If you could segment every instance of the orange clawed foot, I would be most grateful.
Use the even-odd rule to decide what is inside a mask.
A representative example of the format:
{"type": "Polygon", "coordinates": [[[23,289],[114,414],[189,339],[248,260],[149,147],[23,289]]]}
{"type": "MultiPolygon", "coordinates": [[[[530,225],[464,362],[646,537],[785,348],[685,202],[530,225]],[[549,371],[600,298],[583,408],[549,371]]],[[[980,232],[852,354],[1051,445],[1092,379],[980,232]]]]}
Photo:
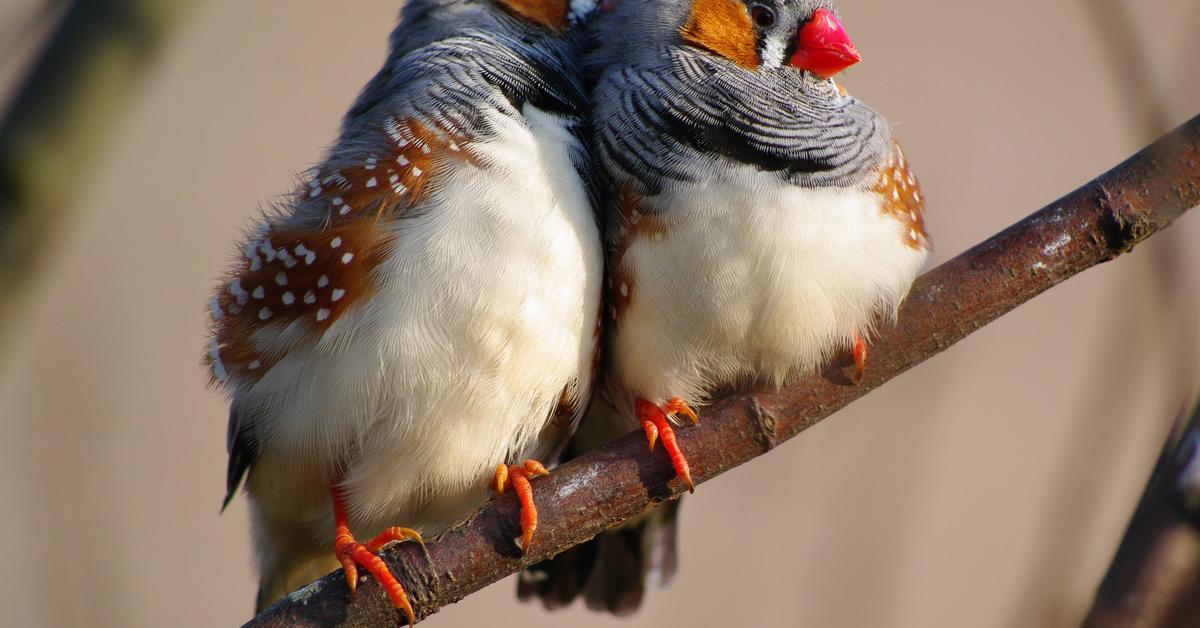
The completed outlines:
{"type": "Polygon", "coordinates": [[[661,407],[639,398],[636,402],[636,410],[638,419],[641,423],[647,437],[649,448],[653,450],[658,439],[660,438],[677,474],[684,482],[690,492],[694,492],[694,484],[691,477],[688,463],[677,442],[674,431],[668,419],[678,414],[688,417],[694,425],[699,421],[696,413],[680,398],[672,398],[661,407]]]}
{"type": "Polygon", "coordinates": [[[861,383],[864,375],[867,353],[867,344],[861,335],[855,334],[853,337],[853,355],[855,366],[855,376],[854,380],[855,384],[861,383]]]}
{"type": "Polygon", "coordinates": [[[414,612],[403,587],[376,553],[390,542],[413,540],[423,544],[421,536],[413,529],[398,527],[388,528],[364,545],[356,541],[349,528],[344,501],[340,489],[335,486],[332,491],[335,526],[334,548],[336,556],[342,566],[352,597],[356,592],[358,566],[364,567],[381,584],[396,608],[403,612],[410,626],[416,623],[414,612]]]}
{"type": "Polygon", "coordinates": [[[522,535],[520,545],[522,553],[527,552],[538,523],[538,515],[533,499],[530,478],[550,474],[541,463],[535,460],[526,460],[522,465],[498,465],[495,472],[493,488],[498,495],[502,495],[507,487],[511,486],[516,493],[521,505],[521,517],[522,535]]]}

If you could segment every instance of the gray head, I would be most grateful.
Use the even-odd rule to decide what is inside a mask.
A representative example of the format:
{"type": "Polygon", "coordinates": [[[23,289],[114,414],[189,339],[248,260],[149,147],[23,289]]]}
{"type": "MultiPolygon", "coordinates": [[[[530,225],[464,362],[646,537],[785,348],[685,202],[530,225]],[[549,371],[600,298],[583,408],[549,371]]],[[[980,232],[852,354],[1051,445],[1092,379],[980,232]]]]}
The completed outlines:
{"type": "Polygon", "coordinates": [[[748,70],[791,68],[808,73],[816,80],[825,80],[861,59],[841,25],[832,0],[606,0],[610,12],[597,27],[600,65],[622,65],[656,53],[664,47],[679,47],[695,50],[748,70]]]}
{"type": "Polygon", "coordinates": [[[511,79],[534,91],[545,92],[549,83],[565,92],[583,92],[582,77],[576,70],[583,47],[583,38],[573,26],[593,14],[599,0],[408,0],[401,11],[400,20],[390,36],[390,50],[382,68],[366,86],[343,120],[343,138],[352,137],[377,126],[369,114],[384,103],[428,99],[430,90],[423,83],[433,81],[435,92],[458,80],[447,82],[440,74],[457,71],[452,66],[489,64],[495,66],[487,73],[495,78],[511,79]],[[532,81],[528,76],[513,77],[513,73],[521,69],[541,76],[532,81]],[[514,56],[521,61],[521,68],[510,67],[514,56]]]}
{"type": "Polygon", "coordinates": [[[391,39],[393,54],[401,54],[438,40],[472,31],[495,33],[502,32],[532,38],[543,36],[560,37],[575,23],[587,15],[596,5],[597,0],[409,0],[402,10],[400,22],[391,39]]]}

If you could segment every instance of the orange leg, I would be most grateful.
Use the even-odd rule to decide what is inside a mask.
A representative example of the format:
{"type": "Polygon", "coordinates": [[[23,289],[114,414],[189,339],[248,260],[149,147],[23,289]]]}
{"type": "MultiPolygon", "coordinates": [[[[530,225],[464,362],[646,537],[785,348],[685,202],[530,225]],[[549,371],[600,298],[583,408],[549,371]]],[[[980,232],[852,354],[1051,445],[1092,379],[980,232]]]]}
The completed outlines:
{"type": "Polygon", "coordinates": [[[867,345],[864,339],[856,333],[853,338],[853,354],[855,365],[855,376],[854,381],[856,384],[861,383],[864,374],[867,355],[867,345]]]}
{"type": "Polygon", "coordinates": [[[549,473],[541,463],[535,460],[527,460],[521,465],[498,465],[495,472],[493,488],[498,495],[502,495],[507,487],[511,486],[516,493],[521,505],[521,518],[522,534],[520,546],[523,554],[527,551],[538,522],[538,514],[533,499],[530,477],[547,476],[549,473]]]}
{"type": "Polygon", "coordinates": [[[356,541],[350,530],[343,496],[340,489],[335,484],[331,489],[335,522],[334,550],[337,558],[341,564],[352,596],[356,593],[358,566],[364,567],[381,584],[395,607],[403,612],[410,626],[415,624],[416,620],[413,610],[403,587],[389,570],[386,564],[376,554],[383,546],[395,541],[413,540],[423,543],[419,533],[411,529],[398,527],[388,528],[364,545],[356,541]]]}
{"type": "Polygon", "coordinates": [[[695,424],[699,421],[696,413],[680,398],[673,398],[661,407],[639,398],[635,401],[637,416],[647,437],[649,448],[653,450],[657,441],[661,437],[663,445],[678,475],[684,482],[690,492],[694,492],[694,484],[691,478],[689,465],[679,446],[669,419],[678,414],[686,416],[695,424]]]}

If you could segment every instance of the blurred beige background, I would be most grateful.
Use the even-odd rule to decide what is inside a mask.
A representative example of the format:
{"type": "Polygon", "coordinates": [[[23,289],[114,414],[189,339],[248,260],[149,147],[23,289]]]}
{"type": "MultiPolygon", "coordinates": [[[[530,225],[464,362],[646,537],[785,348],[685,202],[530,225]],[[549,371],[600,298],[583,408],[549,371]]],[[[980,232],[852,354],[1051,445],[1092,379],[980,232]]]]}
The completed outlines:
{"type": "MultiPolygon", "coordinates": [[[[197,5],[174,36],[95,172],[62,184],[85,186],[79,211],[60,233],[0,362],[0,553],[7,561],[0,578],[1,623],[13,626],[222,626],[248,620],[255,590],[243,498],[218,518],[225,466],[225,401],[206,389],[201,365],[207,293],[229,256],[233,239],[265,201],[291,187],[293,174],[315,161],[359,87],[378,69],[397,0],[255,2],[208,0],[197,5]]],[[[513,601],[513,581],[502,582],[427,620],[430,627],[459,625],[943,627],[1076,625],[1109,561],[1171,421],[1200,379],[1200,249],[1199,212],[1125,258],[1087,273],[1035,300],[759,461],[702,486],[683,508],[682,571],[671,589],[654,593],[639,616],[618,623],[577,608],[556,615],[513,601]]],[[[1109,168],[1148,140],[1126,104],[1161,99],[1172,126],[1200,112],[1200,6],[1193,0],[1126,0],[1132,28],[1151,65],[1145,75],[1115,66],[1085,1],[842,1],[844,21],[867,59],[844,82],[893,121],[930,199],[929,220],[939,263],[1109,168]]],[[[18,19],[36,0],[5,0],[0,21],[18,19]]],[[[11,62],[0,71],[5,91],[20,73],[11,62]]]]}

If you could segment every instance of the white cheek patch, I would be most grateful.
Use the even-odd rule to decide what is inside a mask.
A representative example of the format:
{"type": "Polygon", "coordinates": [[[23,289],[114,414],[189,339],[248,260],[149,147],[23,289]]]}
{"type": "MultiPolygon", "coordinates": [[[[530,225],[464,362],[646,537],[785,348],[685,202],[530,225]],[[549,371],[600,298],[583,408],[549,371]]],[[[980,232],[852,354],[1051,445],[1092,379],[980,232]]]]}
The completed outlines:
{"type": "Polygon", "coordinates": [[[778,38],[768,38],[764,43],[762,54],[762,67],[769,68],[777,68],[782,67],[786,50],[786,46],[784,41],[778,38]]]}

